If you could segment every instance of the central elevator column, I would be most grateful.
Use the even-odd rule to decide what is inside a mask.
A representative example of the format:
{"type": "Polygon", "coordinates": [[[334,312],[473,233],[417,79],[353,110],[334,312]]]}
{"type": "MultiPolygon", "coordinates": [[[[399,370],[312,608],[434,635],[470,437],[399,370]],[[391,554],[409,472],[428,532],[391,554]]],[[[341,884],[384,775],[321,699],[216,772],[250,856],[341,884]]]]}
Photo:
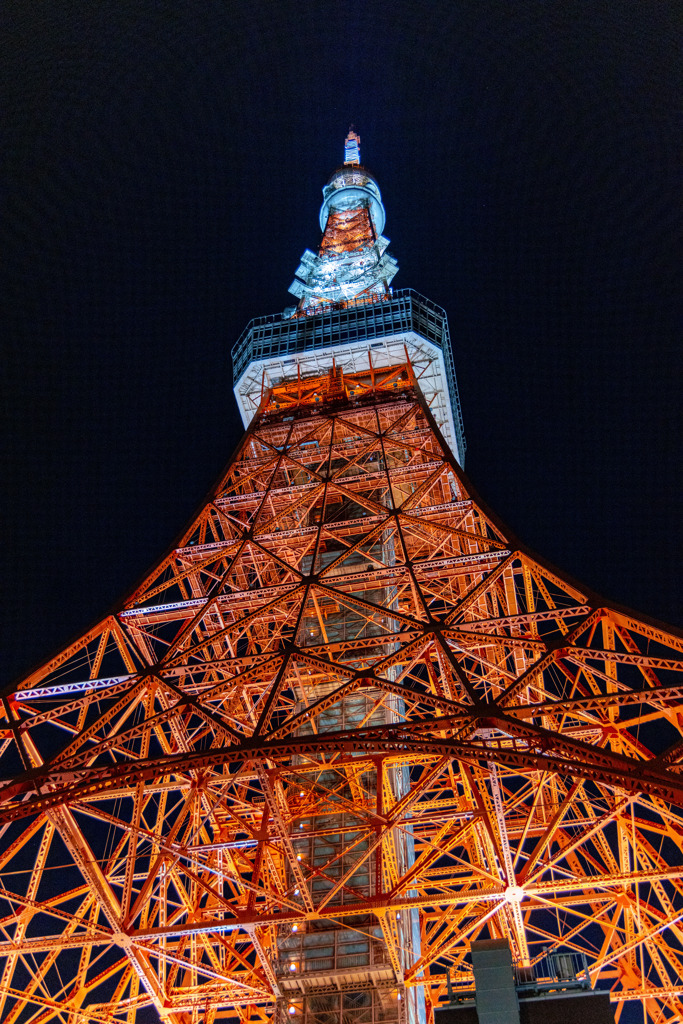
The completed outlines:
{"type": "MultiPolygon", "coordinates": [[[[294,851],[303,868],[314,873],[311,891],[315,906],[324,905],[327,916],[293,926],[282,926],[278,938],[277,978],[284,997],[283,1014],[297,1024],[419,1024],[414,991],[407,1000],[402,978],[415,957],[412,912],[386,909],[382,915],[364,912],[353,913],[353,904],[369,901],[387,891],[414,859],[412,837],[396,830],[384,839],[382,820],[409,790],[410,781],[405,769],[391,765],[391,757],[359,755],[357,769],[347,756],[343,766],[311,770],[303,762],[296,776],[302,817],[298,819],[293,838],[294,851]],[[368,818],[375,818],[375,836],[368,835],[368,818]],[[309,803],[315,812],[305,815],[309,803]]],[[[319,659],[321,645],[342,644],[354,637],[371,635],[372,625],[353,609],[319,597],[305,610],[295,640],[319,659]]],[[[318,732],[380,726],[400,720],[403,700],[367,687],[331,705],[318,718],[318,732]]],[[[369,555],[388,567],[395,564],[392,538],[380,534],[370,550],[359,550],[346,559],[338,571],[360,579],[345,592],[389,611],[397,601],[392,587],[368,587],[363,575],[371,566],[369,555]]],[[[351,483],[361,504],[328,489],[309,512],[309,523],[322,528],[325,523],[362,520],[364,490],[351,483]]],[[[298,713],[339,687],[339,679],[330,679],[314,660],[305,671],[305,700],[296,705],[298,713]]],[[[315,576],[345,554],[345,545],[327,536],[318,542],[316,555],[301,566],[315,576]]],[[[343,450],[365,443],[361,429],[353,436],[353,422],[369,415],[365,412],[344,411],[343,450]]],[[[379,637],[376,648],[363,651],[363,658],[381,659],[393,653],[397,645],[382,643],[379,637]]],[[[348,668],[362,673],[365,663],[350,651],[343,659],[348,668]]],[[[378,477],[386,482],[385,469],[378,461],[366,489],[376,488],[378,477]]],[[[336,447],[332,440],[328,472],[331,476],[342,460],[335,459],[336,447]]],[[[356,539],[351,527],[345,543],[351,548],[356,539]]],[[[301,727],[299,735],[312,735],[310,725],[301,727]]],[[[359,521],[358,534],[361,538],[368,529],[359,521]]]]}

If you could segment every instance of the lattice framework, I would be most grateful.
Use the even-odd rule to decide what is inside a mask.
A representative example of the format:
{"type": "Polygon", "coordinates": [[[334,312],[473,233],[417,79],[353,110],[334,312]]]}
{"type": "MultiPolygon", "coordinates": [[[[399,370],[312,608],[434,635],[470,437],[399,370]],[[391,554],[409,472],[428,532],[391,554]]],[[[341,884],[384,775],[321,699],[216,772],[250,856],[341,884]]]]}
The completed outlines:
{"type": "Polygon", "coordinates": [[[303,1009],[293,977],[307,984],[302,939],[321,923],[336,936],[332,958],[342,967],[344,935],[367,939],[367,979],[347,965],[356,990],[382,977],[387,1001],[424,985],[429,1010],[446,994],[446,973],[461,991],[472,986],[467,943],[483,934],[508,935],[519,963],[539,965],[547,948],[586,954],[592,979],[612,987],[618,1017],[627,999],[639,999],[652,1021],[675,1020],[682,1014],[683,940],[683,735],[683,640],[678,632],[602,602],[518,544],[475,494],[442,440],[407,362],[378,372],[291,382],[271,391],[208,501],[176,546],[111,615],[3,696],[0,745],[0,1018],[8,1024],[36,1021],[101,1022],[267,1020],[279,1005],[303,1009]]]}

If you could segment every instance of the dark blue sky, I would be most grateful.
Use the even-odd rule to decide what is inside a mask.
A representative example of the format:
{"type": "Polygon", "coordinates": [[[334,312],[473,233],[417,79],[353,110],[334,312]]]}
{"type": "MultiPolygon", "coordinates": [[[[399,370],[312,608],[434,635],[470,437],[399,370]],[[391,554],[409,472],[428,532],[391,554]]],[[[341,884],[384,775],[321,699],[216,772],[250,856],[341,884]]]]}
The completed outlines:
{"type": "Polygon", "coordinates": [[[289,305],[287,290],[302,250],[317,245],[320,189],[338,162],[349,123],[360,131],[364,162],[376,173],[387,208],[386,232],[400,267],[395,286],[416,288],[448,310],[469,448],[467,469],[483,496],[525,541],[565,570],[617,601],[681,624],[681,471],[678,176],[682,137],[675,113],[680,91],[681,21],[674,4],[644,0],[363,2],[182,2],[54,0],[41,6],[7,1],[0,12],[2,132],[3,374],[6,392],[2,466],[5,494],[3,609],[5,681],[45,657],[104,613],[168,546],[217,476],[241,434],[231,390],[229,350],[249,319],[289,305]]]}

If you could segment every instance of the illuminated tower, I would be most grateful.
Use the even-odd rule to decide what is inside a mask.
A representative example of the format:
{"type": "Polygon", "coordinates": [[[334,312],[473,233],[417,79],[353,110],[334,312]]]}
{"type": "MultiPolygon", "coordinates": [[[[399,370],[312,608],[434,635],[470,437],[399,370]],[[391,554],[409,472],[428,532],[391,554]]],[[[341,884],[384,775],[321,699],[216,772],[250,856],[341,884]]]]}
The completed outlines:
{"type": "Polygon", "coordinates": [[[361,163],[358,135],[348,134],[344,163],[323,190],[321,247],[304,255],[291,289],[299,304],[282,314],[252,321],[233,350],[235,393],[247,431],[222,476],[178,544],[103,621],[3,695],[0,733],[0,1019],[6,1024],[40,1021],[202,1024],[290,1017],[295,1024],[416,1024],[472,990],[471,940],[507,937],[524,984],[560,988],[585,982],[611,988],[617,1014],[633,999],[653,1021],[674,1021],[683,1014],[683,637],[670,628],[606,603],[523,548],[474,494],[462,471],[464,446],[445,312],[414,292],[390,289],[397,265],[387,253],[381,192],[361,163]]]}

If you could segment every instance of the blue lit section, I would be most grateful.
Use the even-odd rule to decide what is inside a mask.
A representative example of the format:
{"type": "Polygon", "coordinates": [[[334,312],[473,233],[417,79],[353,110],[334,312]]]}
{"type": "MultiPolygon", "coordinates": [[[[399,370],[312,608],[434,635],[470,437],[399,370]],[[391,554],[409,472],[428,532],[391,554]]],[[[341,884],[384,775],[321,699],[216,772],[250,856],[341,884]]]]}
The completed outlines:
{"type": "Polygon", "coordinates": [[[351,128],[345,140],[345,164],[360,165],[360,138],[354,130],[351,128]]]}
{"type": "Polygon", "coordinates": [[[363,207],[367,207],[375,234],[379,236],[383,230],[386,220],[386,215],[379,188],[375,180],[367,171],[344,166],[334,174],[323,190],[323,203],[321,207],[319,218],[321,230],[326,231],[330,214],[336,212],[346,212],[363,207]]]}

